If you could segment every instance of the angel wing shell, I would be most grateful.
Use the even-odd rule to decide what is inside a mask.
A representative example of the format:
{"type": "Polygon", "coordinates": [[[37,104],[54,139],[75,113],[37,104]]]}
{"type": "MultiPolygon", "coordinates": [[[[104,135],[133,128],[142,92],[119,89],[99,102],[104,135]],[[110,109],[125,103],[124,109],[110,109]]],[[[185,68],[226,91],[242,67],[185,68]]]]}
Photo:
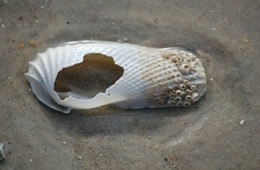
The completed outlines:
{"type": "MultiPolygon", "coordinates": [[[[62,44],[54,48],[48,48],[45,52],[37,54],[37,58],[29,63],[29,70],[25,75],[31,86],[34,94],[40,101],[53,109],[65,113],[69,113],[71,109],[90,109],[110,104],[114,104],[122,108],[131,108],[135,109],[147,107],[151,108],[177,106],[188,106],[197,101],[203,96],[206,91],[206,77],[204,69],[200,61],[194,53],[185,49],[173,47],[167,48],[153,48],[125,43],[98,41],[79,41],[77,42],[70,42],[62,44]],[[60,73],[65,69],[73,67],[84,62],[86,56],[94,60],[99,57],[104,58],[96,62],[102,65],[105,60],[109,60],[111,64],[117,67],[113,72],[121,72],[115,81],[105,89],[92,96],[84,95],[70,89],[58,91],[55,86],[60,73]]],[[[99,68],[91,67],[87,73],[99,68]]],[[[87,81],[86,86],[90,87],[92,81],[87,81]]],[[[111,78],[107,75],[106,79],[111,78]]],[[[81,80],[79,77],[77,80],[81,80]]]]}

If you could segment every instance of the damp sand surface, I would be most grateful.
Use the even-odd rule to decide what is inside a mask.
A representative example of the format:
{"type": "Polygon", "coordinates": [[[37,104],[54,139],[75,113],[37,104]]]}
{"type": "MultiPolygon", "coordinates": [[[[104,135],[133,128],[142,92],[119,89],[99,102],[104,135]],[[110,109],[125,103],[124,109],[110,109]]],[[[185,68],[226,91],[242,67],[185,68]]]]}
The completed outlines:
{"type": "Polygon", "coordinates": [[[115,0],[86,1],[82,0],[72,1],[38,1],[21,1],[1,0],[0,5],[0,95],[0,143],[4,143],[6,160],[0,162],[0,169],[18,169],[22,170],[47,169],[63,170],[80,169],[260,169],[260,137],[259,132],[260,107],[259,102],[260,64],[260,22],[259,1],[229,0],[210,1],[206,0],[190,1],[166,0],[162,2],[154,0],[132,1],[123,0],[119,2],[115,0]],[[74,110],[68,115],[64,115],[49,108],[39,102],[34,96],[23,74],[28,70],[28,62],[34,59],[37,53],[63,42],[83,39],[92,39],[114,41],[124,40],[131,43],[155,47],[167,47],[178,46],[195,50],[201,55],[200,59],[204,66],[207,74],[208,90],[205,96],[197,103],[187,108],[124,110],[111,106],[90,110],[74,110]]]}

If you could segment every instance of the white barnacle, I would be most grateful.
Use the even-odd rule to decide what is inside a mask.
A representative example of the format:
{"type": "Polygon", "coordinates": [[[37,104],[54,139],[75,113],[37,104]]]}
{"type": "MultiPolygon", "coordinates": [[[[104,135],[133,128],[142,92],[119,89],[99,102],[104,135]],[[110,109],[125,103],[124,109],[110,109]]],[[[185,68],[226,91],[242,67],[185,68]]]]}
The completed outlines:
{"type": "Polygon", "coordinates": [[[190,95],[186,95],[185,99],[187,100],[185,101],[192,101],[192,96],[190,95]]]}
{"type": "Polygon", "coordinates": [[[168,100],[167,103],[169,106],[175,106],[176,104],[175,100],[168,100]]]}
{"type": "Polygon", "coordinates": [[[198,93],[193,93],[192,96],[192,101],[194,102],[198,101],[199,97],[198,93]]]}
{"type": "Polygon", "coordinates": [[[180,100],[177,104],[177,106],[183,106],[183,102],[181,101],[180,100]]]}
{"type": "Polygon", "coordinates": [[[179,67],[180,72],[184,74],[190,73],[191,71],[191,65],[189,64],[181,64],[179,67]]]}
{"type": "Polygon", "coordinates": [[[192,104],[189,102],[184,102],[183,106],[186,107],[190,106],[192,104]]]}
{"type": "Polygon", "coordinates": [[[186,79],[183,81],[185,85],[190,86],[190,84],[189,80],[186,79]]]}
{"type": "Polygon", "coordinates": [[[197,89],[196,85],[191,85],[190,89],[193,91],[196,91],[197,89]]]}
{"type": "Polygon", "coordinates": [[[184,84],[180,84],[179,87],[181,90],[185,90],[186,89],[186,85],[184,84]]]}
{"type": "Polygon", "coordinates": [[[182,101],[182,98],[179,96],[178,95],[175,99],[177,103],[178,102],[182,101]]]}
{"type": "Polygon", "coordinates": [[[176,95],[179,96],[183,95],[183,91],[179,90],[176,90],[176,95]]]}
{"type": "Polygon", "coordinates": [[[175,90],[171,90],[168,95],[168,97],[173,98],[176,96],[176,91],[175,90]]]}
{"type": "Polygon", "coordinates": [[[184,59],[179,55],[174,55],[171,57],[171,61],[175,63],[178,63],[182,61],[184,59]]]}
{"type": "Polygon", "coordinates": [[[188,89],[187,88],[186,93],[187,95],[191,95],[192,93],[192,91],[188,89]]]}

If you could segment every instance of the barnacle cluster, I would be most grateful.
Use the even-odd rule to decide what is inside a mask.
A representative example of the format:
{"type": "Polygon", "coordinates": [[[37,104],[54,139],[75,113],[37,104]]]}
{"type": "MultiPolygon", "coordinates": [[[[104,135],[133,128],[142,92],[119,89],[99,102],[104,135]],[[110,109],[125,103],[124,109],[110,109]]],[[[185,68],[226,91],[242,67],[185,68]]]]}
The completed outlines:
{"type": "Polygon", "coordinates": [[[187,107],[189,106],[196,101],[197,101],[198,98],[197,87],[196,85],[191,85],[190,81],[186,79],[185,79],[179,83],[173,89],[167,90],[161,95],[155,98],[156,105],[157,104],[161,105],[176,106],[182,106],[187,107]]]}
{"type": "Polygon", "coordinates": [[[195,56],[191,53],[185,52],[185,53],[181,51],[174,51],[176,52],[171,52],[161,53],[162,57],[168,60],[170,60],[175,63],[175,65],[182,74],[187,74],[191,72],[192,71],[192,67],[196,59],[195,56]]]}
{"type": "Polygon", "coordinates": [[[197,92],[198,88],[194,81],[188,76],[196,72],[196,69],[193,67],[196,63],[196,59],[194,55],[191,53],[187,53],[177,52],[179,51],[172,53],[164,53],[163,52],[162,57],[173,62],[175,67],[173,67],[174,70],[177,76],[173,78],[174,84],[174,86],[170,87],[168,87],[165,91],[155,98],[155,102],[157,105],[174,106],[182,106],[186,107],[197,101],[199,96],[197,92]]]}

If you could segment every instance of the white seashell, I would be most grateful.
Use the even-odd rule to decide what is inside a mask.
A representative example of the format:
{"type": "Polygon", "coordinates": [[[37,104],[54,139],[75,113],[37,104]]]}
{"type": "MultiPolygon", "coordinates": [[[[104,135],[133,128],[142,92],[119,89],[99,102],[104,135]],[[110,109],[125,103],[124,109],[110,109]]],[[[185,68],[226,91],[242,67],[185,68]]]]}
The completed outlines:
{"type": "MultiPolygon", "coordinates": [[[[48,48],[44,53],[39,53],[34,61],[29,62],[29,70],[25,75],[32,88],[33,92],[40,101],[53,109],[66,113],[70,112],[71,109],[90,109],[110,104],[114,104],[122,108],[131,108],[135,109],[147,107],[151,108],[175,106],[175,101],[178,100],[177,106],[187,106],[191,103],[193,103],[203,96],[206,91],[206,77],[204,69],[200,61],[194,53],[182,48],[153,48],[125,43],[98,41],[80,41],[76,42],[68,42],[54,48],[48,48]],[[114,80],[113,83],[106,88],[94,94],[89,95],[84,93],[80,93],[75,90],[71,89],[63,91],[58,91],[56,86],[58,82],[59,76],[66,72],[78,67],[85,67],[84,63],[90,65],[91,71],[97,69],[89,61],[85,63],[86,58],[102,65],[105,60],[112,61],[112,66],[105,69],[114,69],[121,70],[121,75],[114,80]],[[191,101],[186,101],[186,90],[191,97],[191,101]],[[181,94],[176,100],[175,93],[181,94]]],[[[90,87],[97,86],[89,82],[85,86],[90,87]]],[[[92,72],[82,72],[88,74],[92,74],[92,72]]],[[[77,80],[82,80],[75,78],[78,76],[71,76],[77,80]]],[[[107,75],[108,82],[110,77],[107,75]]],[[[102,85],[102,82],[97,85],[102,85]]]]}

